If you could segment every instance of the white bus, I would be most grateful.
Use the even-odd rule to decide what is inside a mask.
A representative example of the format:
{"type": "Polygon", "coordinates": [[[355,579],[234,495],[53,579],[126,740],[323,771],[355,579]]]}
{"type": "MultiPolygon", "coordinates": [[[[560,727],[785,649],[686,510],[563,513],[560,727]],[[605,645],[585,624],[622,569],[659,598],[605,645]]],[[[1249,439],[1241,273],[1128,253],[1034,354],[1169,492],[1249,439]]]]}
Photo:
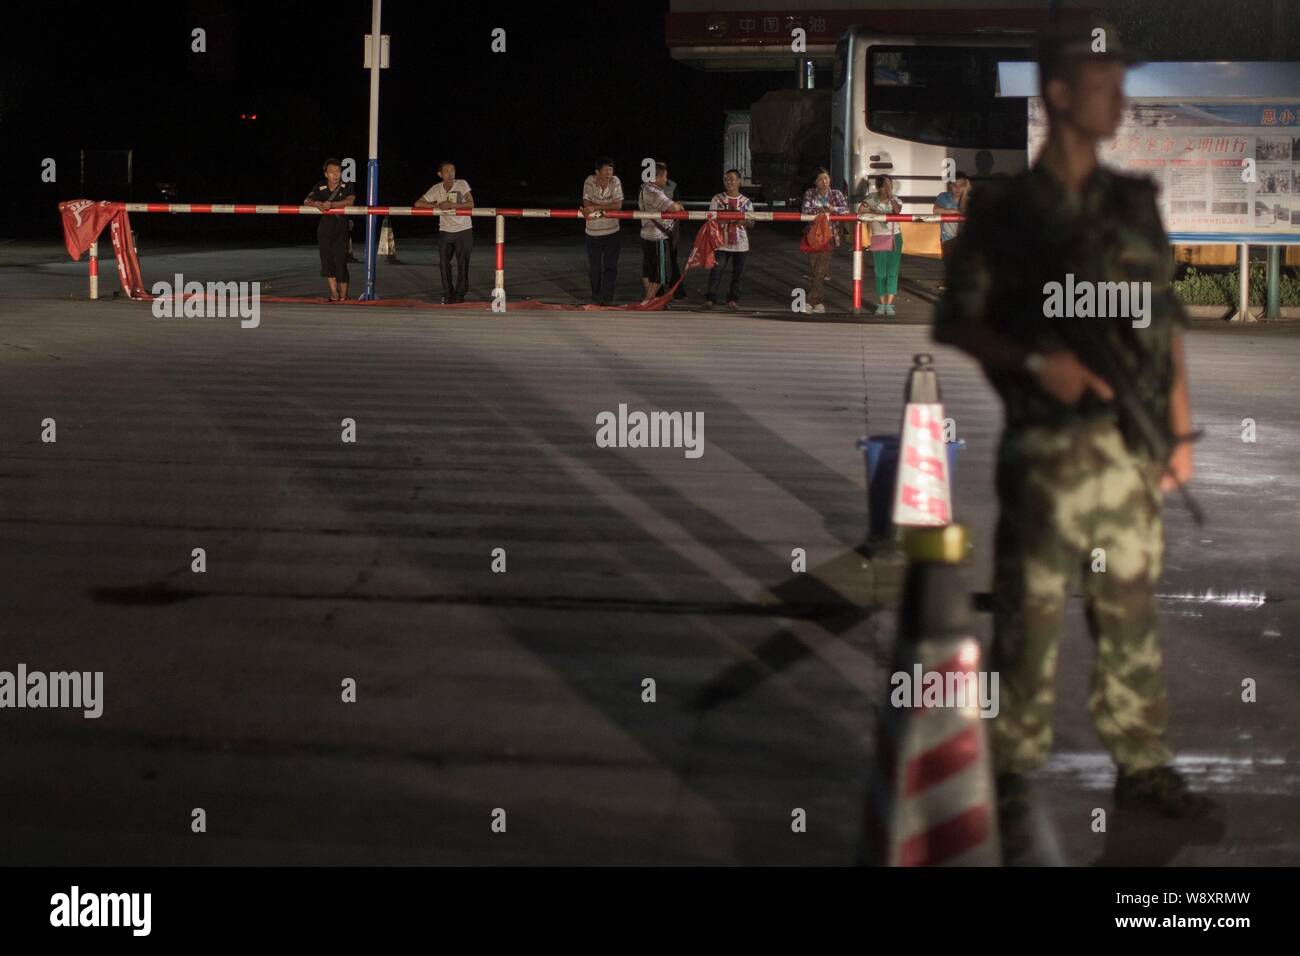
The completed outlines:
{"type": "MultiPolygon", "coordinates": [[[[905,213],[931,213],[935,197],[944,190],[943,161],[949,158],[972,178],[976,190],[983,178],[1022,171],[1026,165],[1027,127],[1026,98],[997,97],[998,63],[1034,60],[1032,32],[948,35],[888,34],[857,26],[847,32],[837,44],[832,87],[832,182],[848,196],[853,207],[874,187],[873,177],[883,172],[892,176],[905,213]]],[[[931,224],[904,224],[904,249],[911,253],[938,253],[938,227],[931,224]]]]}

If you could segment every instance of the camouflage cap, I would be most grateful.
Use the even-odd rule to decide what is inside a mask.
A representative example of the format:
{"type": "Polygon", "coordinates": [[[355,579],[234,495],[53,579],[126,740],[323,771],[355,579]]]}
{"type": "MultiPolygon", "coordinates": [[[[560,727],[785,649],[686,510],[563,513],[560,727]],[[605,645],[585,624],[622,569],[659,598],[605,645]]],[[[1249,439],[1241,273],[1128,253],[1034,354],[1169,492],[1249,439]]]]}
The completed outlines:
{"type": "Polygon", "coordinates": [[[1088,61],[1105,61],[1120,62],[1129,67],[1140,61],[1135,52],[1125,48],[1114,25],[1106,21],[1093,18],[1084,18],[1069,23],[1056,26],[1039,34],[1037,42],[1037,58],[1040,76],[1049,78],[1059,75],[1066,66],[1088,61]]]}

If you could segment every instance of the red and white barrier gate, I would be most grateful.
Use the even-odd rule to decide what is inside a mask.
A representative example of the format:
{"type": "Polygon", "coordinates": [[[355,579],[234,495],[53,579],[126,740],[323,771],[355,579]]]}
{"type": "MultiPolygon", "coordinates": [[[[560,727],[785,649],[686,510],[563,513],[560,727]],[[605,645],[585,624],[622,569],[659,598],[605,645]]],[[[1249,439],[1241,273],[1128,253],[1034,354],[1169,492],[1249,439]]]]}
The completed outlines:
{"type": "MultiPolygon", "coordinates": [[[[206,203],[103,203],[107,208],[119,208],[127,213],[267,215],[337,215],[435,217],[445,215],[495,218],[496,224],[496,250],[495,289],[504,289],[504,219],[510,218],[586,219],[580,209],[503,207],[457,207],[449,210],[403,206],[355,206],[325,211],[310,206],[238,203],[228,204],[206,203]]],[[[597,212],[593,217],[638,220],[661,220],[666,219],[736,221],[813,222],[819,215],[796,212],[740,212],[707,210],[672,212],[646,212],[631,210],[597,212]]],[[[861,310],[862,253],[861,230],[857,224],[873,222],[963,222],[965,217],[958,215],[862,214],[829,214],[831,222],[854,222],[853,277],[853,308],[855,313],[861,310]]],[[[91,247],[91,298],[98,298],[97,249],[91,247]]]]}

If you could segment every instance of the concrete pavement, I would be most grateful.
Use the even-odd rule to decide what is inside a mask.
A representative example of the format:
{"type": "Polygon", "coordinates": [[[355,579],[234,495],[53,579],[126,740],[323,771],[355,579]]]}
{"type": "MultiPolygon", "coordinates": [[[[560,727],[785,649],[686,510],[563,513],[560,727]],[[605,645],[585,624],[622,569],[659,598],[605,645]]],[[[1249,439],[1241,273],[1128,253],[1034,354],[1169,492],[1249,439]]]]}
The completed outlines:
{"type": "MultiPolygon", "coordinates": [[[[795,256],[751,273],[772,308],[757,316],[448,313],[266,304],[257,330],[230,319],[154,319],[140,303],[74,301],[85,265],[9,259],[0,281],[9,301],[0,326],[0,666],[104,671],[105,716],[95,721],[64,711],[4,711],[0,752],[0,856],[8,863],[850,863],[858,846],[877,704],[887,680],[894,620],[855,550],[866,526],[860,434],[897,428],[904,375],[914,351],[934,351],[947,407],[968,447],[957,469],[956,510],[976,538],[975,587],[988,584],[992,456],[1001,412],[976,366],[927,340],[921,301],[895,324],[802,320],[779,311],[795,256]],[[677,449],[601,449],[593,441],[595,414],[619,407],[704,412],[706,453],[694,461],[677,449]],[[807,549],[810,575],[791,573],[791,549],[807,549]],[[207,811],[208,833],[190,833],[193,808],[207,811]],[[808,833],[790,832],[794,808],[808,811],[808,833]],[[56,419],[57,443],[41,442],[42,419],[56,419]],[[357,680],[357,703],[340,701],[343,679],[357,680]],[[493,809],[507,811],[507,833],[490,831],[493,809]],[[207,572],[191,572],[193,548],[206,549],[207,572]],[[356,420],[357,442],[341,442],[342,419],[356,420]],[[494,548],[506,550],[507,572],[491,571],[494,548]],[[644,679],[655,679],[657,702],[642,701],[644,679]]],[[[1196,488],[1213,523],[1199,530],[1170,502],[1163,620],[1174,742],[1194,783],[1228,805],[1230,830],[1219,846],[1181,846],[1126,832],[1092,833],[1091,808],[1110,807],[1110,772],[1084,707],[1091,651],[1076,607],[1059,665],[1056,755],[1040,781],[1067,860],[1249,864],[1300,863],[1295,548],[1299,522],[1294,381],[1300,341],[1286,329],[1200,330],[1189,339],[1194,403],[1202,427],[1196,488]],[[1258,681],[1258,703],[1239,701],[1244,677],[1258,681]],[[1258,421],[1258,442],[1241,443],[1244,417],[1258,421]]],[[[536,258],[519,294],[581,294],[580,244],[536,258]]],[[[146,250],[146,279],[180,265],[197,280],[229,271],[209,253],[146,250]]],[[[279,288],[309,291],[316,280],[297,266],[303,249],[252,252],[279,288]]]]}

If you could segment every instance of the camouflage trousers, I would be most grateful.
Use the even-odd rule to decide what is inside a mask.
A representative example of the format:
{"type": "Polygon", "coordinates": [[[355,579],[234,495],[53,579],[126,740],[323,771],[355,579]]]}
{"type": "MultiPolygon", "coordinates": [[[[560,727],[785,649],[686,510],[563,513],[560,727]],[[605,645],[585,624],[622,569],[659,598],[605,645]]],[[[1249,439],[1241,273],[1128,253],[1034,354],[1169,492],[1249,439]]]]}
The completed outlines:
{"type": "Polygon", "coordinates": [[[1000,510],[996,539],[994,594],[994,640],[989,666],[1000,674],[999,714],[990,722],[996,771],[1028,772],[1045,762],[1051,748],[1055,671],[1066,598],[1076,580],[1081,582],[1088,626],[1097,648],[1088,703],[1098,735],[1123,771],[1130,772],[1166,764],[1173,757],[1163,742],[1167,720],[1167,700],[1158,644],[1155,587],[1161,572],[1163,546],[1158,467],[1127,449],[1116,424],[1104,420],[1058,428],[1024,428],[1005,432],[999,451],[996,479],[1000,510]]]}

